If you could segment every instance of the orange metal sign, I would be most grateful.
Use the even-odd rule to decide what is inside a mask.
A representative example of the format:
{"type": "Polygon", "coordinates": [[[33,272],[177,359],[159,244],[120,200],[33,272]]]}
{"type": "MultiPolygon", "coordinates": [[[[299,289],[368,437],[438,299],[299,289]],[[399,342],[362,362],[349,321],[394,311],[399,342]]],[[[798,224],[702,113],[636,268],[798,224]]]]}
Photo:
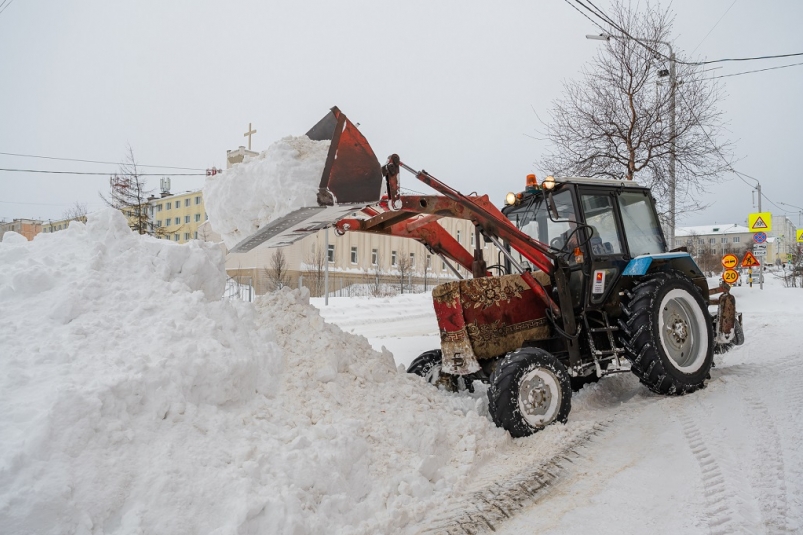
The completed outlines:
{"type": "Polygon", "coordinates": [[[760,266],[760,262],[756,258],[749,250],[745,255],[741,263],[741,267],[753,267],[760,266]]]}
{"type": "Polygon", "coordinates": [[[732,269],[726,269],[723,273],[722,278],[724,282],[731,285],[735,284],[739,278],[739,273],[732,269]]]}
{"type": "Polygon", "coordinates": [[[733,254],[727,254],[723,256],[721,262],[723,267],[727,269],[731,269],[736,267],[739,263],[738,257],[733,254]]]}

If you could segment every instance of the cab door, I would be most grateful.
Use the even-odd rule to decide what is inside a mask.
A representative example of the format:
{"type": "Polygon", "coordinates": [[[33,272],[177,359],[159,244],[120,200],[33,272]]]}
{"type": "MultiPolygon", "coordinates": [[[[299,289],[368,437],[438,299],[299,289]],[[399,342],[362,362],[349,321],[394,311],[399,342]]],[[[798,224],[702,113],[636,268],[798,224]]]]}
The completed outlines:
{"type": "Polygon", "coordinates": [[[608,299],[630,258],[625,243],[618,201],[618,189],[586,187],[578,187],[579,207],[582,214],[586,241],[584,249],[590,257],[585,263],[590,268],[587,275],[585,294],[587,307],[598,308],[605,304],[614,305],[619,299],[608,299]]]}

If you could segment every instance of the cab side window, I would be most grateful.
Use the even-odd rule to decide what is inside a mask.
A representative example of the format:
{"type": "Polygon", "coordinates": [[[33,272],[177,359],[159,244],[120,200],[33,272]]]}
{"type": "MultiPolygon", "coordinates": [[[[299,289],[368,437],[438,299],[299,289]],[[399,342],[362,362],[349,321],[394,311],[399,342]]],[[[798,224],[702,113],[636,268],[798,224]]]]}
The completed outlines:
{"type": "Polygon", "coordinates": [[[660,226],[651,204],[646,194],[642,192],[622,192],[619,197],[624,229],[631,255],[635,257],[639,255],[661,253],[666,250],[660,226]]]}
{"type": "Polygon", "coordinates": [[[611,195],[603,194],[585,194],[581,196],[586,223],[590,228],[591,233],[589,244],[593,256],[617,255],[622,253],[622,247],[614,212],[614,200],[611,195]]]}

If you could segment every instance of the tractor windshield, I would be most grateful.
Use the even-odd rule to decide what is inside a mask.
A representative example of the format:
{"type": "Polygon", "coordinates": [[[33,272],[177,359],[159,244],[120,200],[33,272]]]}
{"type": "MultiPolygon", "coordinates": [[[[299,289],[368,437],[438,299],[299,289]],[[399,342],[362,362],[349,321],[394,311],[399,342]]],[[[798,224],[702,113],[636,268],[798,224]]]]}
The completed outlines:
{"type": "MultiPolygon", "coordinates": [[[[577,233],[575,205],[570,191],[565,190],[553,195],[551,199],[554,203],[554,213],[550,214],[547,204],[551,201],[540,194],[531,197],[521,205],[507,213],[509,219],[517,228],[539,242],[547,244],[553,249],[566,252],[573,251],[580,239],[577,233]]],[[[574,263],[574,255],[570,255],[570,263],[574,263]]]]}
{"type": "Polygon", "coordinates": [[[623,222],[629,248],[632,256],[665,252],[666,248],[662,232],[654,210],[647,193],[635,191],[637,192],[622,192],[619,197],[623,222]]]}

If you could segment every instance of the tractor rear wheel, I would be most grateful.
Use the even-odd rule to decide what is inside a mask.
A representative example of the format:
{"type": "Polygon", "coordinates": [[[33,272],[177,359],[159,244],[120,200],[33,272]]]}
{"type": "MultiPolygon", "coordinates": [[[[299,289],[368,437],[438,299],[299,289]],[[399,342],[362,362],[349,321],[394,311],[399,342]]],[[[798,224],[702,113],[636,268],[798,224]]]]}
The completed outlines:
{"type": "Polygon", "coordinates": [[[496,425],[507,430],[514,438],[528,436],[554,422],[566,423],[571,406],[571,394],[570,377],[564,365],[548,352],[539,348],[522,348],[504,357],[492,374],[488,391],[489,403],[489,411],[496,425]]]}
{"type": "Polygon", "coordinates": [[[622,341],[632,365],[631,369],[644,385],[654,392],[667,395],[681,395],[702,388],[712,366],[714,341],[712,321],[700,290],[685,276],[677,272],[670,271],[655,274],[641,282],[629,293],[624,306],[625,318],[622,341]]]}

